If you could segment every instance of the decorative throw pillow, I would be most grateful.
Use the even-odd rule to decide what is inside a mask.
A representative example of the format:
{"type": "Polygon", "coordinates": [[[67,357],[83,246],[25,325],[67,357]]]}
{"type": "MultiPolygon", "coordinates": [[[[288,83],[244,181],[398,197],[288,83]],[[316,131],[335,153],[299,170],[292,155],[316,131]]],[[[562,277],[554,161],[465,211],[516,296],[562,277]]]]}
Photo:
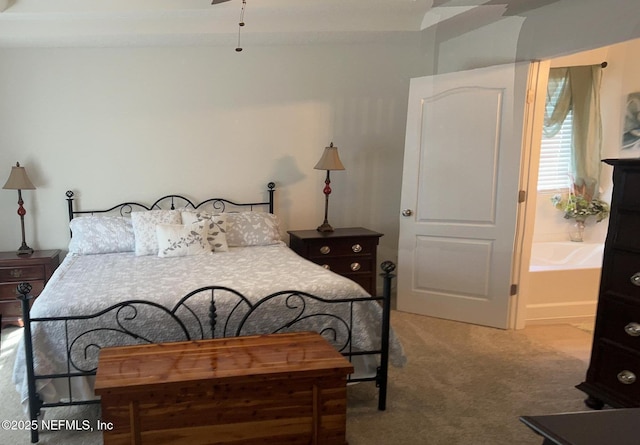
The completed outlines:
{"type": "Polygon", "coordinates": [[[134,251],[135,247],[135,239],[131,219],[119,216],[83,216],[74,218],[70,221],[69,226],[72,232],[72,237],[69,244],[69,252],[84,255],[134,251]]]}
{"type": "Polygon", "coordinates": [[[207,237],[213,251],[228,251],[228,246],[226,236],[226,226],[227,214],[212,214],[204,212],[184,211],[182,213],[182,221],[185,225],[197,223],[204,223],[208,230],[207,237]]]}
{"type": "Polygon", "coordinates": [[[249,212],[227,213],[227,242],[230,247],[245,246],[267,245],[279,243],[281,239],[279,229],[279,223],[277,217],[271,213],[263,212],[249,212]]]}
{"type": "Polygon", "coordinates": [[[154,255],[158,254],[158,246],[156,230],[156,225],[161,224],[181,224],[181,216],[179,211],[175,210],[153,210],[149,211],[135,212],[131,213],[131,217],[135,238],[135,252],[136,256],[149,255],[154,255]]]}
{"type": "Polygon", "coordinates": [[[183,225],[163,224],[156,225],[156,232],[158,244],[158,256],[163,258],[168,257],[176,257],[205,254],[211,252],[210,245],[206,238],[207,234],[207,229],[204,223],[198,223],[194,224],[183,225]]]}

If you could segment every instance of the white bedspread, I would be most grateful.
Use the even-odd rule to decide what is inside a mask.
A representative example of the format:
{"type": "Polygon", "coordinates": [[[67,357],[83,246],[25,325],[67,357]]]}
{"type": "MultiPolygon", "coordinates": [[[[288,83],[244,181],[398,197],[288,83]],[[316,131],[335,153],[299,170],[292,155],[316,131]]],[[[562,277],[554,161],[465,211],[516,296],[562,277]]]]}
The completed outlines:
{"type": "MultiPolygon", "coordinates": [[[[32,317],[70,316],[92,314],[124,300],[148,300],[172,309],[179,299],[194,289],[212,285],[228,287],[241,293],[253,303],[277,291],[288,290],[304,291],[324,298],[354,298],[368,295],[359,285],[300,257],[283,243],[278,245],[231,248],[229,252],[224,252],[176,258],[160,258],[156,256],[135,256],[132,252],[96,255],[68,255],[54,274],[44,290],[34,303],[31,312],[32,317]]],[[[64,329],[48,327],[42,322],[33,325],[34,363],[37,374],[66,372],[64,329]]],[[[380,342],[381,307],[376,301],[354,305],[353,348],[361,350],[378,349],[380,342]]],[[[177,336],[177,326],[169,326],[161,319],[145,319],[138,324],[153,341],[185,340],[177,336]]],[[[45,403],[67,398],[64,381],[38,380],[38,390],[45,403]]],[[[24,352],[21,344],[14,370],[14,381],[23,401],[27,399],[27,391],[24,352]]],[[[285,315],[281,311],[265,311],[262,318],[253,323],[256,332],[266,332],[285,315]]],[[[73,384],[74,398],[93,398],[91,378],[73,384]]],[[[401,367],[405,360],[401,345],[391,332],[391,363],[401,367]]],[[[209,308],[207,298],[194,299],[194,310],[204,319],[209,308]]],[[[133,341],[116,334],[102,331],[98,335],[114,335],[109,344],[127,344],[133,341]]],[[[324,326],[301,325],[306,329],[322,330],[324,326]]],[[[321,316],[317,323],[324,323],[321,316]]]]}

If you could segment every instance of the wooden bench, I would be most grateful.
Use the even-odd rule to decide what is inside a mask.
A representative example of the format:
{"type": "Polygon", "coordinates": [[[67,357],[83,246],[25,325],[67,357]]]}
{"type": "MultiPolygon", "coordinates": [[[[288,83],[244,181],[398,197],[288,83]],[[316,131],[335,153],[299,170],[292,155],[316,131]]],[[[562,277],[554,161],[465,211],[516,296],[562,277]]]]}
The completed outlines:
{"type": "Polygon", "coordinates": [[[171,343],[105,348],[101,350],[94,391],[101,396],[102,424],[112,423],[114,429],[104,431],[104,444],[266,444],[346,444],[346,377],[354,371],[352,365],[317,333],[303,332],[171,343]]]}

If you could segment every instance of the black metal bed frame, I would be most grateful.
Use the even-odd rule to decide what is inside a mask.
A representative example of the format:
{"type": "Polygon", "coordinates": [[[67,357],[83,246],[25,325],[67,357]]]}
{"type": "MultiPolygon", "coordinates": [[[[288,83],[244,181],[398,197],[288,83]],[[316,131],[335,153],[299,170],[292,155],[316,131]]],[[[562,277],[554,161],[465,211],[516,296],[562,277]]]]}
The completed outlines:
{"type": "MultiPolygon", "coordinates": [[[[349,382],[374,381],[378,389],[378,410],[386,410],[388,376],[391,288],[395,267],[391,261],[382,262],[383,296],[334,299],[327,299],[301,291],[285,290],[268,295],[253,303],[239,292],[228,287],[211,285],[194,290],[183,296],[171,309],[147,300],[125,300],[93,314],[68,317],[30,317],[31,284],[22,283],[17,287],[22,306],[24,329],[24,342],[29,400],[29,416],[31,425],[37,425],[41,409],[73,405],[99,404],[99,399],[87,400],[74,400],[71,380],[96,375],[98,353],[101,348],[114,345],[100,344],[95,334],[104,330],[125,338],[128,344],[154,343],[161,342],[136,331],[135,321],[141,311],[155,311],[163,317],[163,323],[172,324],[182,337],[171,341],[185,341],[245,335],[307,330],[305,323],[313,319],[327,321],[327,326],[319,333],[351,361],[357,356],[374,356],[379,362],[375,375],[360,377],[349,376],[349,382]],[[38,323],[57,323],[65,334],[66,372],[58,374],[35,375],[32,325],[38,323]],[[357,304],[371,304],[375,301],[382,306],[380,346],[365,352],[353,347],[354,309],[357,304]],[[46,403],[40,397],[35,386],[38,380],[65,378],[69,391],[68,400],[46,403]],[[284,319],[280,326],[274,327],[271,332],[251,332],[252,321],[275,307],[284,319]],[[208,310],[205,321],[189,305],[197,298],[207,298],[208,310]],[[311,310],[313,302],[332,306],[340,304],[345,316],[339,316],[334,312],[311,310]],[[233,308],[225,313],[220,313],[216,298],[223,294],[226,300],[233,299],[233,308]],[[92,328],[76,332],[73,323],[95,321],[92,328]]],[[[73,206],[74,192],[66,192],[70,219],[77,215],[110,213],[116,210],[125,215],[137,207],[149,210],[161,208],[159,203],[169,200],[171,209],[175,209],[175,200],[181,200],[195,210],[207,204],[222,212],[227,205],[240,208],[264,206],[273,214],[275,183],[268,183],[269,200],[265,202],[239,204],[225,199],[209,199],[197,205],[180,195],[167,195],[149,206],[133,202],[123,203],[105,210],[83,211],[75,210],[73,206]]],[[[34,427],[31,431],[31,443],[39,441],[39,430],[34,427]]]]}

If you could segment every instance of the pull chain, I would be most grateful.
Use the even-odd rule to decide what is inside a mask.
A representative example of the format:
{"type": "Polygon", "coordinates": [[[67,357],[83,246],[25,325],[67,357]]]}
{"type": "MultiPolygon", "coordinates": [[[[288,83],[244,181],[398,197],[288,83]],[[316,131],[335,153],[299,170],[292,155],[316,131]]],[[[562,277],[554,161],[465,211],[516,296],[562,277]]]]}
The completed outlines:
{"type": "Polygon", "coordinates": [[[241,28],[245,26],[244,19],[245,10],[246,4],[246,0],[242,0],[242,7],[241,9],[240,20],[238,24],[239,28],[238,29],[238,43],[236,48],[236,52],[240,52],[244,49],[241,46],[241,28]]]}

